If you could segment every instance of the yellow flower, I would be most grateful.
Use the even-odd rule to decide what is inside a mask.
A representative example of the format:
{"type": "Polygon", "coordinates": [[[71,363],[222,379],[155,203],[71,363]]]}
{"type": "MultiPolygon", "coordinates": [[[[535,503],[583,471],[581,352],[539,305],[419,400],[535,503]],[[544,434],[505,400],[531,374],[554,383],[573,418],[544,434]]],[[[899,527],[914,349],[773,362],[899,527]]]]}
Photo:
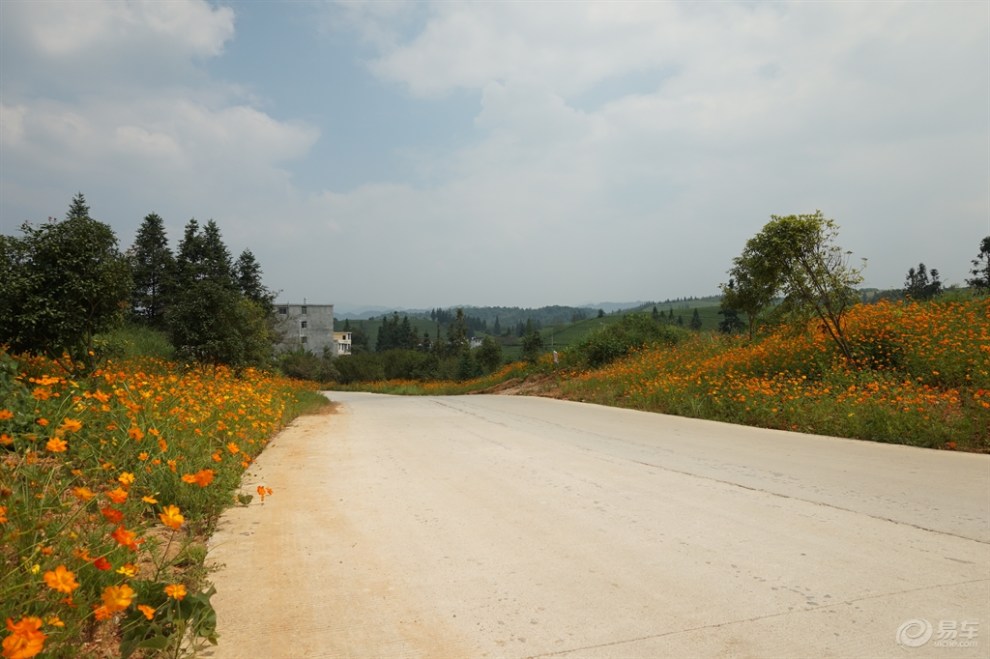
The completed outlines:
{"type": "Polygon", "coordinates": [[[151,496],[142,496],[142,501],[149,504],[156,504],[158,503],[157,499],[151,496]]]}
{"type": "Polygon", "coordinates": [[[168,505],[163,508],[163,512],[159,516],[163,524],[168,527],[173,529],[178,530],[184,522],[184,518],[177,506],[173,505],[168,505]]]}
{"type": "Polygon", "coordinates": [[[49,571],[44,574],[44,580],[47,585],[54,590],[67,594],[71,594],[73,590],[77,589],[80,585],[75,579],[74,573],[70,571],[64,565],[60,565],[53,571],[49,571]]]}
{"type": "Polygon", "coordinates": [[[116,572],[125,576],[129,577],[133,577],[137,575],[139,570],[137,566],[130,563],[126,563],[116,570],[116,572]]]}
{"type": "Polygon", "coordinates": [[[167,596],[177,600],[182,600],[186,596],[187,592],[185,586],[182,584],[169,584],[164,589],[167,596]]]}
{"type": "Polygon", "coordinates": [[[128,472],[122,472],[118,477],[118,482],[122,484],[125,488],[129,486],[134,483],[135,479],[135,474],[128,472]]]}

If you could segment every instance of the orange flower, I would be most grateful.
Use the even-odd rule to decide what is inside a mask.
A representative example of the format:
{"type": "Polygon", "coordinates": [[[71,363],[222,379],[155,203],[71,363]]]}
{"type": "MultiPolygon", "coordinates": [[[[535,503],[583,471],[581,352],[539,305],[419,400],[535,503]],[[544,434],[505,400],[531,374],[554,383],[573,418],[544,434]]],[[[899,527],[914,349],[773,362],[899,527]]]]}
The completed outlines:
{"type": "Polygon", "coordinates": [[[123,512],[109,506],[107,506],[100,509],[100,512],[105,519],[111,523],[119,523],[123,518],[123,512]]]}
{"type": "Polygon", "coordinates": [[[156,609],[152,607],[147,605],[142,604],[137,606],[137,609],[145,616],[147,620],[152,620],[155,614],[156,609]]]}
{"type": "Polygon", "coordinates": [[[70,571],[63,565],[59,565],[55,570],[46,572],[43,577],[46,584],[51,588],[61,593],[70,594],[80,585],[75,579],[74,573],[70,571]]]}
{"type": "Polygon", "coordinates": [[[164,589],[167,596],[180,601],[187,595],[186,587],[182,584],[169,584],[164,589]]]}
{"type": "Polygon", "coordinates": [[[49,425],[49,421],[45,418],[37,418],[36,423],[41,426],[44,427],[49,425]]]}
{"type": "Polygon", "coordinates": [[[77,498],[82,501],[88,501],[95,497],[95,494],[87,487],[74,487],[72,490],[72,494],[77,498]]]}
{"type": "Polygon", "coordinates": [[[9,435],[5,433],[0,434],[0,446],[7,446],[13,444],[13,438],[9,435]]]}
{"type": "Polygon", "coordinates": [[[142,501],[149,504],[157,504],[158,500],[155,498],[151,496],[142,496],[142,501]]]}
{"type": "Polygon", "coordinates": [[[229,442],[226,446],[226,447],[231,454],[237,454],[240,450],[237,444],[233,442],[229,442]]]}
{"type": "Polygon", "coordinates": [[[68,432],[78,432],[83,426],[82,422],[78,420],[69,418],[65,418],[61,425],[61,430],[68,432]]]}
{"type": "Polygon", "coordinates": [[[46,636],[40,629],[43,621],[37,616],[22,617],[16,624],[8,617],[5,625],[10,633],[2,642],[3,657],[7,659],[28,659],[37,655],[43,650],[46,636]]]}
{"type": "Polygon", "coordinates": [[[110,570],[112,566],[109,562],[105,557],[99,557],[93,561],[94,567],[99,570],[104,571],[110,570]]]}
{"type": "Polygon", "coordinates": [[[104,604],[99,606],[95,606],[93,610],[95,620],[100,621],[107,620],[112,617],[112,612],[104,604]]]}
{"type": "Polygon", "coordinates": [[[206,487],[213,481],[215,473],[212,469],[204,469],[192,474],[186,474],[182,476],[182,481],[191,484],[197,484],[201,487],[206,487]]]}
{"type": "Polygon", "coordinates": [[[135,441],[139,441],[144,438],[144,434],[142,430],[136,426],[132,426],[128,431],[128,436],[135,441]]]}
{"type": "Polygon", "coordinates": [[[107,492],[106,493],[107,498],[114,503],[118,504],[122,503],[127,500],[128,495],[127,491],[119,487],[107,492]]]}
{"type": "Polygon", "coordinates": [[[117,543],[134,551],[138,550],[138,542],[136,534],[122,526],[118,526],[111,534],[111,536],[117,543]]]}
{"type": "Polygon", "coordinates": [[[135,565],[131,563],[126,563],[116,570],[117,573],[131,578],[137,575],[140,569],[135,565]]]}
{"type": "Polygon", "coordinates": [[[133,484],[135,480],[135,474],[128,472],[122,472],[117,479],[119,483],[126,488],[133,484]]]}
{"type": "Polygon", "coordinates": [[[269,487],[258,485],[257,488],[257,492],[260,497],[262,502],[264,502],[265,497],[273,494],[273,490],[269,487]]]}
{"type": "Polygon", "coordinates": [[[52,437],[46,444],[46,450],[55,453],[65,452],[67,449],[67,442],[58,437],[52,437]]]}
{"type": "Polygon", "coordinates": [[[0,506],[0,524],[6,523],[8,522],[7,513],[7,506],[0,506]]]}
{"type": "Polygon", "coordinates": [[[118,611],[122,611],[130,605],[136,593],[130,586],[125,584],[118,586],[108,586],[104,591],[102,596],[103,604],[109,612],[113,613],[118,611]]]}
{"type": "Polygon", "coordinates": [[[166,505],[159,517],[164,525],[175,530],[178,530],[184,522],[184,518],[177,506],[173,505],[166,505]]]}
{"type": "Polygon", "coordinates": [[[0,412],[0,421],[9,420],[13,418],[15,414],[11,410],[7,409],[2,409],[0,412]]]}

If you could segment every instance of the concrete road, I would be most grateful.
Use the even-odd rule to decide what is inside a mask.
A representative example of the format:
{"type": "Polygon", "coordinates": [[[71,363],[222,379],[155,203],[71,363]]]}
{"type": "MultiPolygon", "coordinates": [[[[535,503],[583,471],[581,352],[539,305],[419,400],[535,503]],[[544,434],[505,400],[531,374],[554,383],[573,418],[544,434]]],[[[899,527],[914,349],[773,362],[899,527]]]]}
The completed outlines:
{"type": "Polygon", "coordinates": [[[226,566],[214,575],[221,644],[213,656],[221,658],[272,657],[990,657],[990,456],[944,452],[755,429],[548,399],[500,396],[408,398],[351,393],[330,393],[340,404],[336,414],[299,419],[270,445],[244,481],[248,492],[261,482],[276,491],[266,502],[229,510],[212,541],[210,556],[226,566]]]}

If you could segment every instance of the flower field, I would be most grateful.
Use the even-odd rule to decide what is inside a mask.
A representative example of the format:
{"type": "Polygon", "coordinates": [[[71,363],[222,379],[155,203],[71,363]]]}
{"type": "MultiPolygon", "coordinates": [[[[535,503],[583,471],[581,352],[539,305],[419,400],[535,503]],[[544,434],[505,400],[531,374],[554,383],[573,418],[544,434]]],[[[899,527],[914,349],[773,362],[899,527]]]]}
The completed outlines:
{"type": "Polygon", "coordinates": [[[649,348],[600,369],[572,374],[559,382],[565,396],[600,403],[750,425],[937,448],[957,448],[976,451],[990,451],[990,301],[985,298],[961,302],[887,303],[855,306],[848,314],[845,331],[854,349],[855,361],[848,362],[813,324],[804,332],[782,330],[753,342],[743,338],[700,334],[673,347],[649,348]]]}
{"type": "MultiPolygon", "coordinates": [[[[15,358],[0,350],[0,614],[3,657],[62,656],[104,656],[109,643],[114,656],[153,651],[176,656],[190,649],[189,641],[215,642],[215,619],[205,584],[205,540],[223,509],[234,503],[242,473],[274,434],[298,413],[300,403],[313,395],[311,386],[249,370],[238,375],[223,367],[188,367],[146,358],[109,363],[85,378],[73,379],[71,366],[42,358],[15,358]]],[[[273,490],[259,484],[262,499],[273,490]]]]}

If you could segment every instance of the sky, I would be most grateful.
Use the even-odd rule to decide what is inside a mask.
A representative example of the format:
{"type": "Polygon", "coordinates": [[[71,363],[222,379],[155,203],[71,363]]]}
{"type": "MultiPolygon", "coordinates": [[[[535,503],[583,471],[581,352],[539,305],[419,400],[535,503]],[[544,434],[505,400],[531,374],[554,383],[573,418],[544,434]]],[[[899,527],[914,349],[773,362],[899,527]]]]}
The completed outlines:
{"type": "Polygon", "coordinates": [[[909,268],[923,262],[948,284],[963,284],[982,237],[990,234],[990,2],[272,2],[0,0],[0,234],[18,235],[23,222],[63,216],[76,192],[84,192],[93,217],[112,226],[125,250],[148,213],[162,215],[174,249],[188,220],[215,220],[235,258],[244,248],[253,251],[279,301],[401,308],[572,305],[713,295],[745,243],[774,216],[821,211],[840,225],[838,244],[866,263],[864,287],[900,288],[909,268]]]}

